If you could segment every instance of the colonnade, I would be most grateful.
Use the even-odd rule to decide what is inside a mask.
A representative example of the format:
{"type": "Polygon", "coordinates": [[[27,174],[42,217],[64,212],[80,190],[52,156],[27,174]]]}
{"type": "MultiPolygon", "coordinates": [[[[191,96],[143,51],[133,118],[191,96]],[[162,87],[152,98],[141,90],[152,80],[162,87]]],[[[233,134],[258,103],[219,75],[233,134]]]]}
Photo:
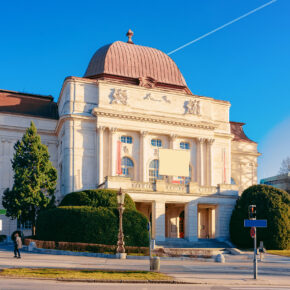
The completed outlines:
{"type": "MultiPolygon", "coordinates": [[[[213,147],[214,139],[193,137],[194,140],[197,145],[196,156],[196,164],[193,164],[196,171],[196,182],[201,186],[213,186],[213,147]]],[[[147,162],[150,157],[146,149],[146,145],[149,141],[150,133],[147,131],[140,131],[139,134],[139,162],[137,170],[139,176],[138,181],[142,182],[146,182],[148,178],[146,172],[148,171],[147,162]]],[[[108,147],[109,151],[108,162],[108,171],[110,176],[115,176],[117,171],[116,167],[117,165],[117,135],[118,129],[107,127],[109,133],[109,142],[108,147]]],[[[104,181],[104,132],[106,127],[100,125],[98,128],[98,174],[99,184],[104,181]]],[[[178,137],[176,134],[168,134],[169,140],[169,149],[178,149],[175,142],[178,137]]]]}

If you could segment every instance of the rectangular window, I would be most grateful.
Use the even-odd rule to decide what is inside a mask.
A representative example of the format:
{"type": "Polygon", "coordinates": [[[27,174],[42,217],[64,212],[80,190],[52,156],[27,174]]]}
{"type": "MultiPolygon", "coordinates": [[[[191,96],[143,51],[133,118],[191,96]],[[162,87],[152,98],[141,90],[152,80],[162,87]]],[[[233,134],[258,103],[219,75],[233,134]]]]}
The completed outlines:
{"type": "Polygon", "coordinates": [[[159,139],[152,139],[151,141],[151,145],[157,147],[162,147],[162,141],[159,139]]]}
{"type": "Polygon", "coordinates": [[[180,148],[183,149],[190,149],[190,144],[187,142],[180,142],[180,148]]]}
{"type": "Polygon", "coordinates": [[[124,143],[128,144],[132,144],[132,137],[130,136],[121,136],[121,142],[124,143]]]}

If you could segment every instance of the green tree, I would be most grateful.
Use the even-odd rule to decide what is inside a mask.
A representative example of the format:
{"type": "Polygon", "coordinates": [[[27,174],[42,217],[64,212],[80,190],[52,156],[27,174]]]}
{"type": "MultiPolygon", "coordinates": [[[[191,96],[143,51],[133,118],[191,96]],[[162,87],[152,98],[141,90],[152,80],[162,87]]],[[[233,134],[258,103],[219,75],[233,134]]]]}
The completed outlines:
{"type": "Polygon", "coordinates": [[[41,143],[41,139],[33,122],[31,122],[30,126],[26,131],[21,140],[19,140],[14,146],[15,151],[12,162],[12,166],[14,173],[14,182],[12,190],[7,189],[4,191],[2,204],[7,211],[6,216],[19,219],[21,223],[28,221],[32,222],[32,234],[35,235],[35,230],[36,218],[40,210],[54,205],[55,199],[54,193],[55,191],[57,180],[57,172],[49,159],[50,158],[47,147],[41,143]]]}
{"type": "Polygon", "coordinates": [[[250,228],[244,228],[244,219],[248,219],[248,206],[252,204],[257,206],[257,219],[268,219],[267,228],[257,228],[257,236],[258,242],[263,241],[266,248],[271,249],[286,249],[290,247],[290,197],[288,193],[282,190],[266,185],[254,185],[245,190],[237,201],[230,220],[230,234],[232,242],[237,246],[246,248],[253,247],[253,240],[250,236],[250,228]]]}

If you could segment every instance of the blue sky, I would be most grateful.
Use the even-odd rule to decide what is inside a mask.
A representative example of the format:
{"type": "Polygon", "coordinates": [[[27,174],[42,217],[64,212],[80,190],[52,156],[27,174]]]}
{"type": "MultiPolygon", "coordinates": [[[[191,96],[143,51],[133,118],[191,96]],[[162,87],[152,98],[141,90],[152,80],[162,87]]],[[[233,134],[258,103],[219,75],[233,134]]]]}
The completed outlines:
{"type": "MultiPolygon", "coordinates": [[[[53,1],[26,1],[3,1],[0,5],[1,12],[0,25],[0,88],[4,89],[52,95],[57,99],[65,76],[83,76],[90,58],[100,46],[118,40],[126,41],[125,34],[130,27],[134,32],[133,41],[137,44],[154,47],[163,51],[168,52],[269,1],[255,0],[211,0],[171,1],[53,1]]],[[[248,136],[259,143],[259,151],[268,155],[261,158],[261,162],[259,177],[264,177],[277,172],[284,155],[290,155],[290,145],[284,150],[279,150],[279,143],[285,142],[285,134],[290,136],[290,122],[286,123],[290,115],[290,16],[290,0],[279,0],[278,1],[238,22],[206,38],[171,55],[183,74],[191,91],[196,94],[230,101],[232,105],[230,119],[247,123],[245,130],[248,136]],[[268,163],[263,162],[266,157],[268,163]]]]}

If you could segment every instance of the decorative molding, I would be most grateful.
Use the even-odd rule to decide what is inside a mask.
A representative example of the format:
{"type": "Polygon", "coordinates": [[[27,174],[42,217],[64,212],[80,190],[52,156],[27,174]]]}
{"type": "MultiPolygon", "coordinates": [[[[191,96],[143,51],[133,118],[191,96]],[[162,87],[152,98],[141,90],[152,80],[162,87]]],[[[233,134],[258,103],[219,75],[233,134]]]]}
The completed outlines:
{"type": "Polygon", "coordinates": [[[129,152],[129,150],[127,146],[123,146],[123,149],[124,153],[128,154],[129,152]]]}
{"type": "Polygon", "coordinates": [[[97,126],[97,130],[99,131],[103,131],[102,132],[107,128],[104,126],[97,126]]]}
{"type": "Polygon", "coordinates": [[[142,98],[145,100],[153,101],[157,102],[161,102],[163,101],[167,103],[171,103],[171,102],[166,95],[163,95],[161,98],[157,99],[159,98],[154,98],[152,95],[152,93],[147,93],[145,97],[142,98]]]}
{"type": "Polygon", "coordinates": [[[200,116],[200,101],[195,99],[196,100],[190,100],[185,102],[184,105],[186,109],[185,114],[189,114],[196,115],[200,116]]]}
{"type": "Polygon", "coordinates": [[[154,79],[150,77],[139,77],[139,86],[147,88],[155,88],[157,81],[154,79]]]}
{"type": "Polygon", "coordinates": [[[150,133],[147,131],[140,131],[140,135],[144,137],[148,135],[150,133]]]}
{"type": "Polygon", "coordinates": [[[124,113],[106,109],[97,107],[92,110],[92,114],[95,116],[106,116],[104,117],[123,119],[154,123],[164,124],[176,126],[195,128],[210,130],[213,130],[217,128],[217,126],[215,123],[211,122],[202,121],[198,122],[190,122],[190,121],[178,118],[172,119],[174,118],[158,116],[150,115],[144,115],[144,114],[128,112],[124,113]]]}
{"type": "Polygon", "coordinates": [[[215,139],[207,139],[207,143],[210,145],[212,145],[215,141],[215,139]]]}
{"type": "Polygon", "coordinates": [[[170,134],[170,140],[172,141],[176,140],[178,136],[176,135],[178,134],[170,134]]]}
{"type": "Polygon", "coordinates": [[[109,127],[109,130],[111,134],[114,134],[119,130],[115,127],[109,127]]]}
{"type": "Polygon", "coordinates": [[[112,95],[112,99],[111,104],[116,104],[127,105],[127,90],[119,89],[114,89],[114,91],[112,95]]]}
{"type": "Polygon", "coordinates": [[[197,138],[197,139],[201,145],[202,144],[205,143],[207,139],[205,138],[197,138]]]}

